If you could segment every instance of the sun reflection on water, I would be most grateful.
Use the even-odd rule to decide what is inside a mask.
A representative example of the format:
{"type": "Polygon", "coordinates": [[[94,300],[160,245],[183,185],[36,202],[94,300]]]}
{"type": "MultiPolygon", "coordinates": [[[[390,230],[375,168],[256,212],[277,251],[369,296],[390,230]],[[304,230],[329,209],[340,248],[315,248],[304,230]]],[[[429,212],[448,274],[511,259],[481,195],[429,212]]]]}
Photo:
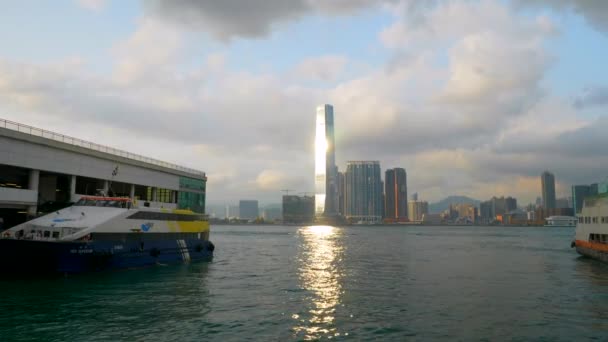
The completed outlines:
{"type": "Polygon", "coordinates": [[[343,249],[339,239],[341,232],[340,228],[329,226],[310,226],[301,228],[298,232],[302,238],[301,250],[298,261],[299,265],[298,269],[301,287],[310,293],[306,300],[306,311],[299,315],[295,313],[292,317],[298,321],[294,329],[297,336],[306,339],[317,339],[323,337],[340,336],[334,324],[336,309],[339,304],[342,292],[340,263],[343,249]]]}

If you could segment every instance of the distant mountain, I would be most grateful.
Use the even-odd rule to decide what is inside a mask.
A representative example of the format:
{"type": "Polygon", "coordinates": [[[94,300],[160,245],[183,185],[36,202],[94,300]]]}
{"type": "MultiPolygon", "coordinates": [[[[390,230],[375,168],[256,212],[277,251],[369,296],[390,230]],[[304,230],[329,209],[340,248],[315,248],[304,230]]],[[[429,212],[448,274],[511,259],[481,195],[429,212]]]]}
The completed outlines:
{"type": "Polygon", "coordinates": [[[453,195],[446,198],[438,202],[429,204],[429,213],[440,213],[445,210],[449,209],[450,204],[458,204],[463,203],[472,204],[478,206],[480,202],[479,200],[473,199],[466,196],[461,196],[453,195]]]}

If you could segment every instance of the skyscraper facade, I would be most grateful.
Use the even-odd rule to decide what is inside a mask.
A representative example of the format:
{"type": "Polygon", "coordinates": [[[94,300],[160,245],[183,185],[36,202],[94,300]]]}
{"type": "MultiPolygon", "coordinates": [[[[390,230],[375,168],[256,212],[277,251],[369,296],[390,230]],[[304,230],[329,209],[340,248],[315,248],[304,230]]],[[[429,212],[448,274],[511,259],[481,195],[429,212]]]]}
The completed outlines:
{"type": "Polygon", "coordinates": [[[339,172],[337,173],[338,193],[338,206],[337,210],[339,215],[344,216],[345,212],[345,173],[343,172],[339,172]]]}
{"type": "Polygon", "coordinates": [[[318,216],[332,216],[337,214],[338,199],[337,176],[337,168],[335,164],[334,116],[333,107],[327,104],[317,107],[316,118],[315,158],[315,214],[318,216]]]}
{"type": "Polygon", "coordinates": [[[360,222],[373,223],[382,221],[382,185],[380,165],[379,161],[349,161],[347,164],[346,179],[346,201],[345,214],[346,218],[354,222],[360,222]]]}
{"type": "Polygon", "coordinates": [[[252,220],[257,218],[259,215],[258,201],[256,200],[240,200],[239,203],[239,218],[242,219],[252,220]]]}
{"type": "Polygon", "coordinates": [[[572,185],[572,202],[574,215],[580,213],[582,209],[585,197],[597,195],[598,191],[598,187],[596,183],[591,185],[572,185]]]}
{"type": "Polygon", "coordinates": [[[409,220],[415,222],[422,221],[425,214],[428,214],[428,202],[424,201],[420,201],[416,200],[410,200],[408,203],[408,216],[409,220]]]}
{"type": "Polygon", "coordinates": [[[314,197],[310,196],[304,196],[284,195],[282,199],[282,215],[284,223],[311,224],[314,219],[314,197]]]}
{"type": "Polygon", "coordinates": [[[544,171],[541,176],[542,194],[543,204],[545,209],[552,209],[556,208],[555,182],[555,178],[553,174],[547,171],[544,171]]]}
{"type": "Polygon", "coordinates": [[[387,169],[385,175],[385,218],[390,220],[401,221],[406,221],[408,217],[407,188],[407,175],[405,169],[401,168],[387,169]]]}

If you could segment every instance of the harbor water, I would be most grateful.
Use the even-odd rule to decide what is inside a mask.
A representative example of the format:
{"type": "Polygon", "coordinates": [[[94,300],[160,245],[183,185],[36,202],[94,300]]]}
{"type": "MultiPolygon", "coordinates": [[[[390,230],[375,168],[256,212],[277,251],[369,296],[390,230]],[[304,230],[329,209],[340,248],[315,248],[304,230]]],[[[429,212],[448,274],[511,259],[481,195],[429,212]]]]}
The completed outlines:
{"type": "Polygon", "coordinates": [[[379,227],[213,226],[211,238],[216,247],[214,261],[187,265],[157,266],[152,268],[53,278],[1,278],[0,283],[0,341],[38,340],[45,341],[275,341],[320,339],[345,340],[429,340],[538,340],[608,340],[608,265],[580,257],[570,247],[574,232],[572,228],[476,227],[379,227]]]}

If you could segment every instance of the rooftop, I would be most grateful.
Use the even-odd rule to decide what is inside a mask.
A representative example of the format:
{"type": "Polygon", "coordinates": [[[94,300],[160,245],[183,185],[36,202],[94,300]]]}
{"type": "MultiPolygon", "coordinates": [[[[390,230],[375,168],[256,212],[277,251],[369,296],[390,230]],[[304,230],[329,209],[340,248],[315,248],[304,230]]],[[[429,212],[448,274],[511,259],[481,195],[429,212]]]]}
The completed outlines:
{"type": "Polygon", "coordinates": [[[205,177],[205,173],[202,171],[170,163],[136,154],[126,151],[98,144],[77,138],[50,131],[35,127],[7,120],[0,118],[0,127],[14,131],[71,145],[76,146],[94,151],[106,153],[113,155],[170,169],[205,177]]]}

